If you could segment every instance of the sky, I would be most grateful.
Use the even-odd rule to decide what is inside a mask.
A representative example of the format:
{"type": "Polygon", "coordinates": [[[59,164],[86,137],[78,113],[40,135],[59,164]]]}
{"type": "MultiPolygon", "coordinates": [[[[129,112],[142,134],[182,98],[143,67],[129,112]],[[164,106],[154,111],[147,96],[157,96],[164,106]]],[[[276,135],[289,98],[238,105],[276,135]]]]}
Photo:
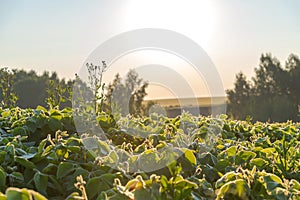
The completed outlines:
{"type": "MultiPolygon", "coordinates": [[[[39,73],[45,71],[56,71],[60,77],[73,78],[85,64],[87,58],[101,44],[114,36],[124,32],[142,28],[159,28],[174,31],[184,35],[197,43],[207,54],[216,67],[225,89],[232,88],[237,73],[241,71],[246,74],[249,78],[254,75],[254,68],[258,66],[260,55],[264,53],[271,53],[283,63],[291,52],[300,56],[300,0],[263,0],[155,0],[92,0],[88,1],[76,0],[53,0],[49,1],[43,0],[0,0],[0,67],[5,67],[29,70],[33,69],[39,73]]],[[[151,59],[156,60],[156,64],[164,63],[169,66],[181,63],[181,72],[186,74],[183,79],[192,79],[193,72],[188,65],[190,64],[179,61],[174,64],[175,57],[172,62],[172,55],[167,55],[163,53],[136,52],[121,57],[114,64],[116,69],[124,64],[129,68],[134,68],[137,60],[143,58],[143,64],[151,64],[151,59]]],[[[196,95],[207,95],[204,89],[196,95]]],[[[105,80],[113,80],[111,76],[105,80]]],[[[190,85],[196,85],[191,80],[190,85]]],[[[160,93],[164,93],[162,89],[160,93]]]]}

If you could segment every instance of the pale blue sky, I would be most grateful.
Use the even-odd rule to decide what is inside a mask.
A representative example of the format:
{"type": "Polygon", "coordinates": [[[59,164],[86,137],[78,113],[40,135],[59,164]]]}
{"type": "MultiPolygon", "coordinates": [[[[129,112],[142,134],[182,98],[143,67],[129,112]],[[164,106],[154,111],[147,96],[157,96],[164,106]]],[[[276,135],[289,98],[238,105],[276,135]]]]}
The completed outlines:
{"type": "Polygon", "coordinates": [[[88,56],[97,46],[114,35],[137,28],[165,28],[184,34],[197,42],[204,48],[216,66],[223,80],[225,88],[231,88],[235,74],[241,71],[249,75],[253,75],[254,67],[256,67],[261,53],[271,52],[283,62],[291,52],[300,55],[300,1],[294,0],[283,1],[279,0],[214,0],[206,1],[192,0],[188,1],[150,0],[104,0],[100,1],[58,0],[47,1],[43,0],[0,0],[0,67],[21,68],[28,70],[33,69],[39,72],[46,71],[57,71],[60,77],[73,77],[79,70],[88,56]]]}

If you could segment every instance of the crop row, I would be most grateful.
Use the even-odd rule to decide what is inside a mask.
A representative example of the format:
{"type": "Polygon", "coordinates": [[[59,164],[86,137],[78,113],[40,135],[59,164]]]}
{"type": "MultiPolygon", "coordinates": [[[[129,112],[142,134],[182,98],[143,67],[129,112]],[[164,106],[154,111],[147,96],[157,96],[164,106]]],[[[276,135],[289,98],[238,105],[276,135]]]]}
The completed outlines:
{"type": "Polygon", "coordinates": [[[261,199],[300,199],[300,124],[290,122],[273,124],[247,121],[237,121],[228,119],[224,114],[218,117],[196,117],[186,113],[173,119],[153,114],[149,117],[135,118],[128,116],[117,120],[111,115],[103,113],[96,117],[95,121],[98,132],[77,133],[74,123],[71,109],[57,110],[47,110],[41,106],[36,109],[0,109],[0,188],[1,192],[0,199],[110,199],[261,199]]]}

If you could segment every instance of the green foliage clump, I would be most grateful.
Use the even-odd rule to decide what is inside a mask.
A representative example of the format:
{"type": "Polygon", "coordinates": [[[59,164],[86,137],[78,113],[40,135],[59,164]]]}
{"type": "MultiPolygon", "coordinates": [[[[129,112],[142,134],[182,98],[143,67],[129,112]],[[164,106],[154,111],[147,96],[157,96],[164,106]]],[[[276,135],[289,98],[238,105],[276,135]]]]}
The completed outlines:
{"type": "Polygon", "coordinates": [[[78,135],[72,122],[72,111],[68,109],[59,110],[55,109],[48,110],[42,107],[35,109],[0,109],[0,192],[0,199],[32,199],[173,199],[247,199],[251,200],[268,199],[289,199],[296,200],[300,198],[300,124],[291,122],[270,124],[258,122],[254,124],[250,121],[238,121],[227,119],[225,115],[216,118],[212,117],[198,117],[185,113],[175,118],[169,118],[154,114],[148,117],[122,117],[119,121],[115,121],[112,115],[101,113],[96,120],[102,128],[107,139],[91,138],[78,135]],[[150,170],[147,162],[157,166],[163,163],[168,163],[161,168],[150,170]],[[166,154],[158,153],[162,148],[174,147],[166,154]]]}

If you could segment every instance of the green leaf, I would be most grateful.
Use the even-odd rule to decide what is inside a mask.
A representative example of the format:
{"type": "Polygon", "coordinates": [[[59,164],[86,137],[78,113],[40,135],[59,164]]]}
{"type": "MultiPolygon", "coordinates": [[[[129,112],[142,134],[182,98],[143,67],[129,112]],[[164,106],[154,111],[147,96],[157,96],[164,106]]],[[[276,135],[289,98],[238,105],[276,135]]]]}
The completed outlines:
{"type": "Polygon", "coordinates": [[[269,173],[268,173],[264,176],[263,177],[263,178],[267,188],[267,190],[271,191],[275,189],[275,188],[281,186],[282,188],[282,181],[277,175],[269,173]]]}
{"type": "Polygon", "coordinates": [[[54,118],[50,118],[49,121],[49,123],[48,123],[51,130],[51,131],[55,131],[60,130],[63,128],[61,123],[58,119],[54,118]]]}
{"type": "Polygon", "coordinates": [[[138,168],[142,171],[152,171],[154,166],[156,166],[159,160],[159,158],[158,154],[151,149],[149,149],[139,155],[137,162],[138,162],[138,168]]]}
{"type": "Polygon", "coordinates": [[[56,174],[57,170],[57,165],[50,163],[45,167],[43,168],[42,173],[49,174],[56,174]]]}
{"type": "Polygon", "coordinates": [[[25,128],[21,127],[17,127],[15,128],[10,132],[14,135],[13,136],[21,135],[22,136],[27,135],[27,132],[25,128]]]}
{"type": "Polygon", "coordinates": [[[48,178],[49,179],[48,182],[48,187],[61,194],[64,194],[65,192],[65,190],[60,183],[59,183],[54,175],[49,175],[48,178]]]}
{"type": "Polygon", "coordinates": [[[208,153],[204,153],[200,155],[199,161],[200,163],[205,165],[208,164],[211,166],[215,166],[216,165],[218,161],[216,157],[209,152],[208,153]]]}
{"type": "Polygon", "coordinates": [[[82,141],[86,148],[91,151],[97,155],[107,156],[110,151],[109,145],[105,142],[92,137],[86,137],[88,138],[84,138],[82,141]]]}
{"type": "Polygon", "coordinates": [[[23,195],[22,190],[17,188],[8,188],[6,191],[7,200],[30,200],[29,197],[29,195],[23,195]]]}
{"type": "Polygon", "coordinates": [[[217,196],[217,199],[229,199],[229,197],[237,197],[240,199],[248,199],[247,194],[249,191],[250,190],[245,180],[239,179],[238,180],[232,181],[229,182],[223,185],[220,189],[217,196]]]}
{"type": "Polygon", "coordinates": [[[56,120],[61,120],[62,118],[62,114],[59,110],[53,109],[51,109],[50,112],[50,116],[53,118],[58,119],[56,120]]]}
{"type": "Polygon", "coordinates": [[[48,111],[48,110],[42,106],[38,105],[36,109],[36,110],[40,110],[45,112],[46,114],[48,111]]]}
{"type": "Polygon", "coordinates": [[[164,175],[162,175],[160,180],[161,184],[165,189],[168,188],[168,183],[169,185],[168,180],[164,175]]]}
{"type": "Polygon", "coordinates": [[[34,182],[38,192],[39,192],[46,195],[47,194],[46,192],[48,184],[48,176],[37,171],[34,176],[34,182]]]}
{"type": "Polygon", "coordinates": [[[7,200],[7,199],[6,195],[0,192],[0,200],[7,200]]]}
{"type": "Polygon", "coordinates": [[[42,156],[45,157],[49,154],[51,153],[52,149],[54,149],[54,146],[50,145],[48,146],[47,146],[45,150],[42,152],[42,156]]]}
{"type": "MultiPolygon", "coordinates": [[[[116,152],[115,150],[113,151],[111,151],[108,156],[110,159],[111,157],[111,160],[115,163],[118,161],[119,157],[116,152]]],[[[129,155],[128,157],[130,157],[129,155]]]]}
{"type": "Polygon", "coordinates": [[[75,170],[74,164],[66,162],[61,162],[58,167],[57,173],[56,175],[57,179],[59,179],[66,176],[75,170]]]}
{"type": "Polygon", "coordinates": [[[184,155],[185,157],[191,164],[196,165],[196,158],[192,150],[186,149],[184,151],[184,155]]]}
{"type": "Polygon", "coordinates": [[[5,171],[1,168],[0,169],[0,188],[4,187],[6,184],[6,175],[5,171]]]}
{"type": "Polygon", "coordinates": [[[32,197],[34,197],[30,199],[39,200],[47,200],[45,197],[37,192],[30,190],[29,190],[32,197]]]}
{"type": "Polygon", "coordinates": [[[30,190],[23,188],[25,189],[13,188],[15,187],[11,187],[6,190],[7,200],[33,200],[31,199],[38,200],[48,200],[45,197],[38,193],[34,191],[30,190]]]}
{"type": "Polygon", "coordinates": [[[82,151],[82,149],[78,146],[68,146],[67,149],[73,153],[78,153],[79,155],[82,151]]]}
{"type": "Polygon", "coordinates": [[[202,167],[202,173],[205,174],[206,180],[211,183],[212,183],[219,179],[220,178],[220,174],[215,167],[209,166],[210,165],[206,165],[202,167]]]}
{"type": "Polygon", "coordinates": [[[27,160],[32,158],[37,154],[35,153],[30,153],[20,156],[17,157],[22,158],[23,158],[27,160]]]}
{"type": "Polygon", "coordinates": [[[87,194],[90,200],[97,196],[95,195],[102,193],[100,192],[105,191],[111,189],[113,186],[114,180],[117,176],[113,174],[104,174],[99,177],[95,177],[88,180],[86,187],[87,194]]]}
{"type": "Polygon", "coordinates": [[[135,199],[139,200],[137,199],[149,200],[153,200],[153,197],[151,192],[150,191],[143,188],[142,189],[136,190],[134,192],[134,199],[135,199]]]}
{"type": "Polygon", "coordinates": [[[48,140],[46,139],[45,139],[41,141],[38,147],[38,153],[42,153],[48,140]]]}
{"type": "Polygon", "coordinates": [[[9,176],[16,180],[18,180],[20,182],[24,182],[24,178],[22,174],[19,172],[11,172],[13,173],[9,174],[9,176]]]}
{"type": "Polygon", "coordinates": [[[237,148],[237,146],[233,146],[229,147],[229,148],[224,151],[226,151],[228,156],[236,156],[237,148]]]}
{"type": "Polygon", "coordinates": [[[11,115],[11,111],[8,109],[4,111],[1,113],[1,116],[5,118],[5,117],[9,117],[11,115]]]}
{"type": "Polygon", "coordinates": [[[35,164],[22,157],[16,157],[16,162],[27,168],[34,169],[32,168],[36,168],[35,164]]]}
{"type": "Polygon", "coordinates": [[[103,141],[99,140],[98,141],[98,148],[100,148],[100,151],[102,155],[108,155],[108,154],[110,151],[110,149],[107,143],[103,141]]]}
{"type": "Polygon", "coordinates": [[[65,200],[75,200],[81,197],[81,196],[78,192],[75,192],[71,193],[68,197],[67,196],[65,200]]]}
{"type": "Polygon", "coordinates": [[[234,172],[235,171],[231,171],[229,172],[228,172],[224,175],[218,180],[217,180],[215,184],[216,188],[219,188],[225,184],[225,183],[239,179],[242,179],[243,177],[244,176],[240,173],[234,172]]]}
{"type": "Polygon", "coordinates": [[[236,162],[239,163],[244,163],[249,161],[256,156],[256,153],[249,151],[240,151],[236,157],[236,162]]]}
{"type": "Polygon", "coordinates": [[[7,154],[7,152],[5,151],[0,151],[0,163],[1,163],[7,158],[5,158],[7,154]]]}
{"type": "Polygon", "coordinates": [[[266,165],[267,163],[268,165],[268,162],[261,158],[255,158],[251,160],[251,163],[258,167],[262,167],[266,165]]]}
{"type": "Polygon", "coordinates": [[[244,181],[246,180],[236,180],[235,182],[236,186],[237,194],[239,197],[243,197],[241,196],[245,195],[246,191],[250,189],[249,188],[246,182],[244,181]]]}
{"type": "Polygon", "coordinates": [[[57,156],[60,157],[65,157],[68,152],[66,147],[63,147],[59,148],[55,151],[57,156]]]}
{"type": "Polygon", "coordinates": [[[6,131],[4,131],[1,127],[0,129],[0,134],[2,135],[6,135],[7,134],[6,131]]]}
{"type": "Polygon", "coordinates": [[[270,148],[266,148],[260,151],[267,154],[272,154],[277,151],[276,150],[276,149],[271,147],[270,148]]]}
{"type": "Polygon", "coordinates": [[[215,168],[222,172],[225,172],[226,167],[230,166],[232,164],[226,159],[220,159],[215,166],[215,168]]]}
{"type": "Polygon", "coordinates": [[[175,183],[175,188],[183,190],[186,189],[190,188],[197,189],[198,187],[199,186],[195,183],[185,179],[177,181],[175,183]]]}
{"type": "Polygon", "coordinates": [[[37,128],[37,124],[38,124],[36,120],[37,119],[31,118],[27,120],[25,124],[25,126],[29,132],[35,132],[37,128]]]}
{"type": "Polygon", "coordinates": [[[89,179],[89,177],[88,177],[90,173],[88,173],[90,172],[80,167],[77,167],[75,171],[72,175],[74,178],[81,175],[83,178],[84,179],[89,179]]]}
{"type": "Polygon", "coordinates": [[[20,148],[15,148],[16,153],[18,156],[22,156],[27,154],[27,152],[20,148]]]}
{"type": "Polygon", "coordinates": [[[290,182],[292,186],[293,189],[299,190],[300,193],[300,184],[297,180],[293,179],[290,181],[290,182]]]}

